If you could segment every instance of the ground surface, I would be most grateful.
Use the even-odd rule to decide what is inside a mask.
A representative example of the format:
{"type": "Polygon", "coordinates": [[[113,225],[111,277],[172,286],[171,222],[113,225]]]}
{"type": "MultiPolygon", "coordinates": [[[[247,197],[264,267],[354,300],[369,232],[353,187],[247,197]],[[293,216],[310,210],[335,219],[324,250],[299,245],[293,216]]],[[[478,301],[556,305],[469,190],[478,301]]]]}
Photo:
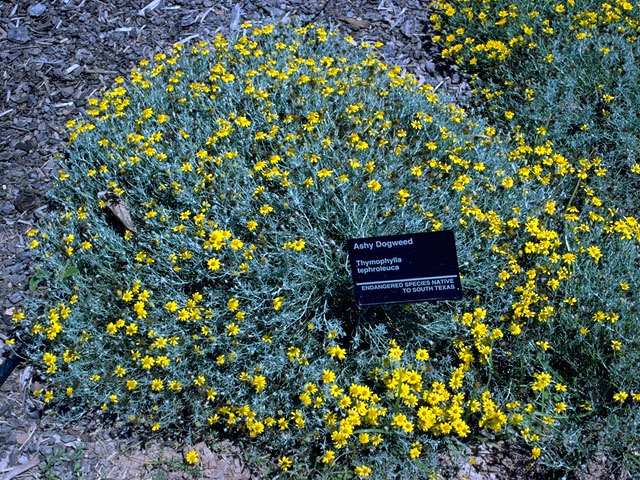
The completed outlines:
{"type": "MultiPolygon", "coordinates": [[[[344,0],[246,0],[241,2],[205,0],[104,1],[98,0],[4,0],[0,5],[0,222],[0,366],[6,359],[9,350],[3,342],[11,337],[10,313],[22,303],[30,279],[30,258],[24,248],[26,231],[51,210],[44,195],[55,166],[54,156],[64,140],[64,123],[82,113],[86,97],[111,84],[114,77],[128,72],[141,58],[148,58],[176,42],[209,37],[218,31],[227,32],[246,20],[261,22],[288,20],[323,22],[355,38],[385,42],[382,52],[387,62],[403,66],[423,80],[461,95],[465,93],[460,78],[435,60],[436,54],[428,40],[428,1],[382,0],[352,2],[344,0]]],[[[0,480],[36,478],[104,478],[111,479],[160,478],[191,478],[181,471],[183,445],[160,436],[146,435],[105,426],[93,418],[80,418],[62,425],[59,418],[43,411],[43,405],[30,394],[39,387],[28,366],[19,365],[0,389],[0,480]]],[[[193,442],[202,459],[201,478],[247,479],[260,477],[259,464],[244,461],[252,452],[226,440],[210,448],[196,438],[193,442]]],[[[507,478],[524,477],[525,459],[510,454],[501,444],[493,447],[484,446],[468,453],[474,464],[450,467],[458,479],[507,478]]]]}

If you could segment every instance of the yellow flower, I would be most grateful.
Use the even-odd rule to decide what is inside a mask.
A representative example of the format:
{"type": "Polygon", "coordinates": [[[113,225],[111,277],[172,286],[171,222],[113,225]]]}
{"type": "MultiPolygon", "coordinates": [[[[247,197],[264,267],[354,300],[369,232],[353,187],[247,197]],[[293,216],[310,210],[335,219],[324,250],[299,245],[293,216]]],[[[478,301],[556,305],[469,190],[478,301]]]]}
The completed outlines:
{"type": "Polygon", "coordinates": [[[267,204],[265,204],[259,209],[259,213],[263,215],[266,215],[272,212],[273,211],[273,207],[267,204]]]}
{"type": "Polygon", "coordinates": [[[413,459],[419,457],[421,453],[422,449],[422,444],[417,441],[412,444],[412,447],[409,453],[411,459],[412,458],[413,459]]]}
{"type": "Polygon", "coordinates": [[[418,349],[415,356],[416,360],[421,361],[425,361],[429,359],[429,352],[425,349],[418,349]]]}
{"type": "Polygon", "coordinates": [[[602,256],[601,252],[598,246],[592,246],[587,248],[587,251],[589,255],[593,258],[596,264],[597,264],[602,256]]]}
{"type": "Polygon", "coordinates": [[[238,250],[244,246],[244,244],[241,240],[237,239],[233,239],[230,243],[229,246],[234,250],[238,250]]]}
{"type": "Polygon", "coordinates": [[[328,464],[332,464],[335,460],[335,453],[333,450],[329,450],[327,451],[326,451],[322,458],[322,463],[328,464]]]}
{"type": "Polygon", "coordinates": [[[538,346],[544,350],[545,351],[549,349],[549,343],[545,341],[537,341],[536,344],[538,346]]]}
{"type": "Polygon", "coordinates": [[[550,200],[546,202],[545,207],[545,213],[549,214],[553,214],[554,213],[556,209],[556,205],[554,201],[550,200]]]}
{"type": "Polygon", "coordinates": [[[324,384],[329,383],[333,383],[335,380],[335,374],[333,371],[329,370],[324,370],[322,376],[322,380],[324,384]]]}
{"type": "Polygon", "coordinates": [[[164,389],[164,382],[160,379],[153,379],[152,382],[151,386],[151,390],[158,392],[164,389]]]}
{"type": "Polygon", "coordinates": [[[174,301],[168,301],[164,306],[165,309],[171,312],[175,312],[176,311],[178,306],[176,302],[174,301]]]}
{"type": "Polygon", "coordinates": [[[369,477],[372,471],[373,470],[369,467],[365,465],[361,465],[354,468],[354,472],[358,477],[363,478],[369,477]]]}
{"type": "Polygon", "coordinates": [[[273,307],[276,311],[280,309],[284,301],[285,297],[283,296],[277,296],[273,301],[273,307]]]}
{"type": "MultiPolygon", "coordinates": [[[[341,397],[338,403],[338,404],[341,409],[345,409],[350,406],[352,402],[350,397],[346,395],[345,395],[341,397]]],[[[362,442],[365,443],[367,442],[362,442]]]]}
{"type": "Polygon", "coordinates": [[[376,180],[371,180],[367,183],[367,187],[374,191],[375,192],[379,191],[381,188],[381,184],[376,180]]]}
{"type": "Polygon", "coordinates": [[[128,325],[127,326],[125,332],[127,336],[135,335],[133,334],[137,333],[138,329],[137,325],[134,323],[132,322],[128,325]]]}
{"type": "Polygon", "coordinates": [[[278,461],[278,463],[280,467],[283,471],[287,471],[292,467],[293,463],[291,459],[290,459],[286,456],[282,456],[278,461]]]}
{"type": "Polygon", "coordinates": [[[626,392],[622,391],[618,392],[613,395],[614,400],[620,402],[620,403],[624,403],[628,397],[628,395],[626,392]]]}
{"type": "Polygon", "coordinates": [[[535,373],[533,374],[536,379],[532,386],[532,390],[536,391],[540,391],[544,389],[551,381],[551,376],[545,372],[540,373],[535,373]]]}
{"type": "Polygon", "coordinates": [[[227,307],[231,313],[237,310],[239,305],[239,300],[236,298],[233,297],[229,299],[227,303],[227,307]]]}
{"type": "Polygon", "coordinates": [[[185,457],[185,461],[190,464],[194,464],[198,462],[199,458],[198,454],[195,450],[191,450],[186,453],[185,457]]]}
{"type": "Polygon", "coordinates": [[[43,355],[43,362],[46,366],[51,367],[51,366],[56,364],[57,358],[56,356],[46,351],[43,355]]]}
{"type": "Polygon", "coordinates": [[[322,169],[317,172],[317,174],[318,178],[322,179],[330,176],[333,174],[333,170],[329,170],[325,168],[322,169]]]}
{"type": "Polygon", "coordinates": [[[413,425],[407,418],[404,414],[397,414],[392,418],[391,425],[398,427],[405,431],[407,433],[411,433],[413,430],[413,425]]]}
{"type": "Polygon", "coordinates": [[[326,348],[330,356],[339,360],[343,360],[346,356],[346,350],[337,345],[332,346],[326,348]]]}
{"type": "Polygon", "coordinates": [[[388,357],[394,360],[400,360],[403,354],[403,350],[398,347],[399,346],[393,345],[389,350],[388,357]]]}
{"type": "Polygon", "coordinates": [[[151,367],[153,367],[155,363],[155,359],[152,357],[147,355],[141,359],[141,365],[143,369],[151,369],[151,367]]]}
{"type": "Polygon", "coordinates": [[[227,334],[229,336],[234,336],[238,334],[240,330],[238,326],[238,325],[232,322],[226,326],[227,334]]]}
{"type": "Polygon", "coordinates": [[[256,392],[259,392],[263,390],[266,386],[266,378],[262,375],[256,375],[251,379],[251,383],[254,387],[256,392]]]}

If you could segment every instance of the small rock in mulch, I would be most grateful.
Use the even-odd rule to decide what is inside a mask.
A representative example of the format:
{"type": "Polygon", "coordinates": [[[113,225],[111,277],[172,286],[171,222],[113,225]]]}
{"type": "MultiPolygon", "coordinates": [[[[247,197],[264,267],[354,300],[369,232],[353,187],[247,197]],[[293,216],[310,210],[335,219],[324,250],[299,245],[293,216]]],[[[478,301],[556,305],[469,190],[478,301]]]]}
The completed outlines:
{"type": "Polygon", "coordinates": [[[9,301],[13,304],[16,304],[22,300],[22,296],[21,294],[16,292],[9,297],[9,301]]]}
{"type": "Polygon", "coordinates": [[[38,17],[42,15],[46,10],[47,6],[41,3],[40,3],[33,5],[28,8],[28,12],[29,16],[34,17],[38,17]]]}
{"type": "Polygon", "coordinates": [[[37,196],[29,192],[20,192],[16,198],[13,203],[16,209],[21,212],[24,212],[32,208],[35,208],[39,202],[37,196]]]}
{"type": "Polygon", "coordinates": [[[7,39],[11,42],[22,44],[24,44],[30,41],[30,37],[28,33],[27,28],[23,26],[18,27],[10,27],[7,33],[7,39]]]}
{"type": "Polygon", "coordinates": [[[180,23],[182,28],[188,27],[196,23],[196,18],[192,16],[186,16],[182,18],[180,23]]]}

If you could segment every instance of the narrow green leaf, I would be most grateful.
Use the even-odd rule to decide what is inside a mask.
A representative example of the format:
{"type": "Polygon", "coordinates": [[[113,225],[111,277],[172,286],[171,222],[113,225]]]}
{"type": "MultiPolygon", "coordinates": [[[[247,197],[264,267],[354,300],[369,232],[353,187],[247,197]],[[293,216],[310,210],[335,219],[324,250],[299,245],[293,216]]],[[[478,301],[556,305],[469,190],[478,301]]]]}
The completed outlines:
{"type": "Polygon", "coordinates": [[[34,291],[35,291],[39,284],[42,280],[48,277],[48,273],[42,269],[37,271],[35,275],[30,279],[29,284],[29,291],[33,292],[34,291]]]}

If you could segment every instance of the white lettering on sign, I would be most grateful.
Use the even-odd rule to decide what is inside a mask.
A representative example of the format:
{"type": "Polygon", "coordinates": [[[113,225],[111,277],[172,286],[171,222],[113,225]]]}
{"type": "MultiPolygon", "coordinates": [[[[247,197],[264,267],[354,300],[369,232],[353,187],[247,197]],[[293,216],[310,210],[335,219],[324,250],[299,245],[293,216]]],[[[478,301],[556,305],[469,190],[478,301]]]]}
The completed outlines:
{"type": "Polygon", "coordinates": [[[392,258],[386,258],[367,260],[356,259],[356,264],[357,272],[361,274],[365,274],[378,272],[397,271],[401,268],[398,264],[402,262],[402,258],[398,257],[394,257],[392,258]]]}
{"type": "Polygon", "coordinates": [[[408,246],[414,244],[413,237],[403,240],[399,240],[385,241],[377,240],[374,242],[366,242],[364,241],[359,243],[355,242],[353,245],[353,250],[373,250],[375,246],[375,248],[391,248],[401,246],[408,246]]]}
{"type": "Polygon", "coordinates": [[[398,246],[414,245],[413,244],[413,237],[409,237],[411,238],[405,240],[383,241],[378,240],[375,242],[377,248],[392,248],[398,246]]]}
{"type": "Polygon", "coordinates": [[[447,275],[443,276],[424,277],[412,278],[408,278],[393,280],[388,280],[369,282],[360,282],[356,283],[356,286],[360,286],[378,284],[390,284],[402,282],[404,287],[411,288],[429,287],[434,289],[445,290],[455,289],[455,279],[458,275],[447,275]]]}

